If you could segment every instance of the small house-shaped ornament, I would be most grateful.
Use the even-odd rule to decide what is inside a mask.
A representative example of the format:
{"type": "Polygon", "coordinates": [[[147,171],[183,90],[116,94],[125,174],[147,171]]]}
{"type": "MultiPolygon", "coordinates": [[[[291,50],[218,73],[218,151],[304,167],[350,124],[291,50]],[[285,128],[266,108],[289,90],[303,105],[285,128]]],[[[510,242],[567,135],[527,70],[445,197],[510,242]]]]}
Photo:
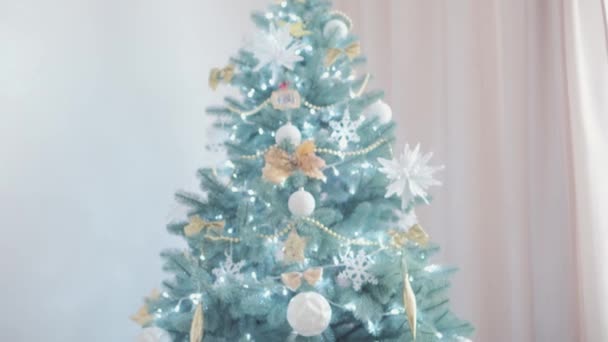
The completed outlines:
{"type": "Polygon", "coordinates": [[[273,92],[271,96],[271,103],[274,108],[278,110],[282,110],[295,109],[300,108],[301,104],[301,97],[297,90],[293,89],[289,89],[288,83],[284,82],[279,86],[279,89],[273,92]]]}

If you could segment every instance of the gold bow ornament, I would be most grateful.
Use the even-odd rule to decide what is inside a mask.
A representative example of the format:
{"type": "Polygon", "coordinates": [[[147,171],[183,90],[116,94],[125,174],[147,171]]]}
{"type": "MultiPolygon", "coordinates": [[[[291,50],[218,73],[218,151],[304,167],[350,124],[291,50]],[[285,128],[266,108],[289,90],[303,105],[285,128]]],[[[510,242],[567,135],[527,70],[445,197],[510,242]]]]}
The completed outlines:
{"type": "Polygon", "coordinates": [[[188,237],[192,237],[197,235],[203,230],[209,230],[214,232],[220,235],[225,226],[225,221],[206,221],[202,219],[199,215],[195,215],[190,218],[190,222],[184,227],[184,234],[188,237]]]}
{"type": "Polygon", "coordinates": [[[220,82],[225,82],[223,83],[229,84],[233,78],[235,73],[235,65],[229,65],[221,69],[219,68],[214,68],[210,71],[209,80],[209,85],[212,90],[216,90],[220,82]]]}
{"type": "Polygon", "coordinates": [[[296,148],[295,154],[291,155],[286,151],[277,146],[271,147],[265,155],[265,165],[263,169],[263,178],[268,181],[277,184],[284,182],[291,174],[298,170],[302,171],[308,177],[325,181],[326,179],[322,171],[326,164],[324,160],[315,154],[316,148],[314,142],[309,140],[304,142],[296,148]]]}
{"type": "Polygon", "coordinates": [[[281,276],[281,280],[285,286],[289,289],[294,292],[298,290],[302,284],[302,280],[305,280],[309,285],[313,286],[318,283],[321,279],[323,275],[323,268],[319,267],[315,267],[307,270],[302,273],[300,272],[295,272],[283,273],[281,276]]]}
{"type": "Polygon", "coordinates": [[[409,240],[410,241],[414,242],[423,247],[427,245],[429,241],[429,236],[419,224],[414,224],[407,232],[403,231],[390,230],[388,233],[391,238],[391,245],[396,248],[401,248],[405,246],[409,240]]]}
{"type": "Polygon", "coordinates": [[[328,67],[334,64],[338,58],[342,55],[346,55],[350,60],[352,60],[361,54],[361,47],[359,42],[355,42],[343,49],[335,48],[329,48],[326,55],[325,62],[325,66],[328,67]]]}
{"type": "Polygon", "coordinates": [[[278,24],[281,27],[288,25],[290,34],[295,38],[299,38],[312,34],[312,32],[307,30],[305,25],[304,22],[300,21],[292,23],[288,23],[284,21],[279,21],[278,24]]]}
{"type": "MultiPolygon", "coordinates": [[[[141,326],[146,326],[154,320],[154,316],[149,312],[149,307],[147,303],[145,303],[134,315],[129,318],[141,326]]],[[[161,294],[157,289],[153,289],[150,295],[148,295],[145,299],[146,302],[153,301],[159,299],[161,294]]]]}

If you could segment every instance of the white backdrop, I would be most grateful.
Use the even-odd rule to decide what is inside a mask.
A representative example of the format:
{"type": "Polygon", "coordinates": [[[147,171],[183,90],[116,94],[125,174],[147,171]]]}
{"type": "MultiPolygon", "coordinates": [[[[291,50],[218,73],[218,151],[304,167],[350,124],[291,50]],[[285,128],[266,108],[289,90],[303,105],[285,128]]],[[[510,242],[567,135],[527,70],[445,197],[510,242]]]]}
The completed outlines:
{"type": "Polygon", "coordinates": [[[167,246],[183,246],[181,241],[167,234],[164,227],[173,206],[173,193],[180,188],[192,188],[196,185],[195,171],[203,163],[206,126],[204,107],[221,102],[222,95],[208,91],[207,78],[211,66],[222,66],[231,54],[241,46],[243,34],[251,29],[249,13],[253,8],[262,8],[268,1],[212,1],[190,0],[173,1],[73,0],[0,0],[0,229],[2,236],[0,240],[0,341],[100,342],[132,340],[139,328],[127,318],[141,305],[142,298],[164,278],[158,253],[167,246]]]}
{"type": "MultiPolygon", "coordinates": [[[[270,0],[207,1],[203,0],[56,0],[0,0],[0,245],[0,341],[130,341],[139,329],[127,318],[141,305],[141,298],[164,278],[158,253],[162,248],[184,245],[165,232],[164,225],[174,213],[172,197],[175,189],[196,187],[194,171],[205,162],[206,123],[203,108],[220,102],[221,94],[209,92],[206,79],[211,66],[223,66],[251,29],[249,11],[263,8],[270,0]]],[[[579,246],[590,254],[575,258],[577,234],[584,234],[587,223],[575,230],[574,189],[565,62],[564,13],[561,4],[570,1],[482,0],[387,0],[383,1],[341,0],[338,5],[352,15],[375,77],[372,87],[385,88],[400,128],[400,141],[420,142],[448,167],[442,176],[446,186],[435,192],[436,202],[422,213],[423,223],[444,251],[436,261],[461,266],[452,291],[453,308],[478,327],[476,342],[582,341],[586,329],[588,341],[599,341],[602,318],[587,307],[589,317],[597,317],[596,332],[583,321],[579,296],[587,287],[578,284],[579,264],[593,257],[593,250],[579,246]]],[[[587,303],[608,302],[595,294],[607,290],[601,286],[586,295],[587,303]]],[[[596,156],[601,156],[601,145],[594,142],[596,156]]],[[[602,83],[592,89],[602,95],[602,83]]],[[[590,44],[601,41],[587,35],[590,44]]],[[[588,237],[602,242],[597,233],[588,237]]],[[[589,266],[587,275],[598,271],[589,266]]]]}

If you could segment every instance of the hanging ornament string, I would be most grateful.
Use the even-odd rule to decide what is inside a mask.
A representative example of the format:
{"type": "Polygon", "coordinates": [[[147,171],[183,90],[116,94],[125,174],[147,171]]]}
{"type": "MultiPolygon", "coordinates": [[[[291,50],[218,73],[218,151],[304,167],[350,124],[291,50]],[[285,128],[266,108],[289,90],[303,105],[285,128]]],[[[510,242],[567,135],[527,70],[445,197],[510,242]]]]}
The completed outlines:
{"type": "Polygon", "coordinates": [[[305,222],[311,225],[329,235],[349,245],[360,246],[382,246],[380,243],[367,240],[362,238],[356,239],[352,239],[337,233],[317,220],[307,217],[300,218],[305,222]]]}
{"type": "MultiPolygon", "coordinates": [[[[388,143],[388,139],[381,138],[375,142],[365,148],[357,150],[351,151],[343,151],[324,148],[315,148],[315,153],[324,154],[328,154],[340,157],[341,158],[357,156],[365,155],[387,143],[388,143]]],[[[239,159],[246,160],[256,160],[260,158],[266,154],[268,150],[277,145],[274,145],[267,149],[259,151],[254,154],[250,155],[243,155],[239,157],[239,159]]]]}
{"type": "MultiPolygon", "coordinates": [[[[258,234],[257,237],[265,239],[274,240],[279,238],[289,233],[294,227],[294,223],[289,223],[285,228],[281,230],[274,234],[258,234]]],[[[233,243],[240,243],[241,239],[236,237],[205,235],[205,239],[212,241],[221,241],[233,243]]]]}
{"type": "MultiPolygon", "coordinates": [[[[334,231],[317,220],[307,217],[301,217],[300,220],[318,229],[328,235],[348,245],[359,246],[372,246],[383,247],[381,243],[368,240],[362,238],[354,239],[349,238],[334,231]]],[[[258,234],[256,237],[273,240],[285,235],[294,229],[295,222],[292,222],[284,229],[272,235],[268,235],[258,234]]],[[[206,235],[205,239],[212,241],[219,241],[233,243],[239,243],[243,241],[237,237],[206,235]]]]}
{"type": "Polygon", "coordinates": [[[321,148],[316,149],[316,152],[322,154],[329,154],[337,156],[341,158],[348,157],[365,155],[378,148],[388,142],[388,140],[381,138],[367,147],[362,149],[351,151],[344,151],[321,148]]]}
{"type": "MultiPolygon", "coordinates": [[[[250,110],[242,110],[230,104],[227,104],[226,107],[230,112],[237,114],[244,118],[258,113],[270,104],[272,99],[272,96],[265,100],[258,106],[250,110]]],[[[317,110],[322,110],[332,108],[339,103],[334,104],[321,106],[313,104],[306,99],[302,99],[302,105],[310,109],[317,110]]],[[[370,75],[367,74],[362,85],[357,92],[354,93],[355,97],[353,98],[360,97],[364,92],[367,87],[370,75]]]]}
{"type": "Polygon", "coordinates": [[[258,106],[251,110],[241,110],[229,104],[225,107],[232,112],[240,115],[243,117],[245,117],[256,114],[266,107],[270,102],[271,98],[269,98],[264,101],[258,106]]]}
{"type": "Polygon", "coordinates": [[[354,27],[354,24],[352,20],[348,15],[341,11],[335,10],[334,10],[329,13],[331,17],[332,16],[337,16],[343,19],[348,26],[351,31],[354,27]]]}

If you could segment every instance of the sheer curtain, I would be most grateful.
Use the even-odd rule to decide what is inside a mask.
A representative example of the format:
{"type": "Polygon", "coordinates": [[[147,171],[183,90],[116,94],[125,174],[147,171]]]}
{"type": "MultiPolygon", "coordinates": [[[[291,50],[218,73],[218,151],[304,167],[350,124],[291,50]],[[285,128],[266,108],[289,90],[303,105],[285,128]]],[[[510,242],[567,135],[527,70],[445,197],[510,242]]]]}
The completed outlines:
{"type": "Polygon", "coordinates": [[[447,165],[443,178],[446,186],[435,192],[434,204],[421,214],[422,222],[444,251],[437,261],[457,265],[462,269],[455,278],[452,298],[454,310],[477,325],[475,341],[607,341],[608,299],[608,269],[601,267],[608,251],[608,190],[605,178],[608,173],[608,86],[605,5],[600,1],[530,1],[526,0],[390,1],[340,0],[337,5],[353,18],[377,86],[385,89],[400,127],[400,142],[421,142],[425,148],[436,152],[436,160],[447,165]]]}

